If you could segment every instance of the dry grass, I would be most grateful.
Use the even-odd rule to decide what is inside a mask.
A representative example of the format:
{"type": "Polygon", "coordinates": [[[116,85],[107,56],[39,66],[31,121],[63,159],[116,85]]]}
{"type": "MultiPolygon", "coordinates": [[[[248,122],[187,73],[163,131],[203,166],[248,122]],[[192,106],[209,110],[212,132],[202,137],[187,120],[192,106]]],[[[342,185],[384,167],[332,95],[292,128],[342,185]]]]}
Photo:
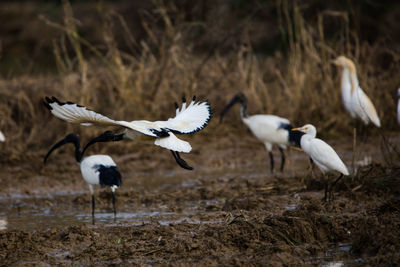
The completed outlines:
{"type": "MultiPolygon", "coordinates": [[[[355,60],[361,85],[373,101],[382,120],[384,131],[397,129],[395,114],[395,91],[400,81],[397,75],[400,71],[399,52],[387,47],[382,39],[371,44],[359,39],[356,31],[349,27],[349,13],[329,10],[319,12],[317,22],[306,21],[299,6],[291,1],[277,0],[276,7],[278,24],[282,37],[287,45],[286,49],[277,50],[272,56],[264,57],[255,52],[250,41],[246,41],[229,52],[221,53],[216,49],[205,55],[200,55],[193,50],[193,44],[196,40],[187,40],[188,26],[179,20],[170,16],[174,11],[174,6],[156,2],[154,14],[143,16],[142,23],[148,38],[139,42],[135,40],[122,16],[114,11],[101,10],[101,20],[97,26],[103,37],[102,47],[87,40],[79,34],[80,23],[74,18],[73,9],[67,1],[63,1],[64,17],[63,22],[55,22],[44,16],[39,17],[44,24],[59,31],[62,37],[52,42],[58,75],[37,76],[23,75],[13,78],[0,78],[0,123],[2,130],[8,138],[0,153],[7,154],[8,160],[17,160],[40,153],[69,131],[75,131],[87,138],[98,133],[99,129],[70,125],[52,117],[40,103],[45,95],[53,95],[65,100],[78,102],[113,118],[129,120],[140,119],[156,120],[165,119],[174,114],[173,103],[183,95],[189,96],[196,95],[201,99],[209,98],[216,116],[233,95],[240,91],[246,94],[249,99],[249,114],[268,113],[289,118],[295,126],[310,123],[315,124],[323,137],[327,138],[342,134],[350,136],[352,132],[351,120],[342,107],[338,72],[330,62],[336,56],[344,54],[355,60]],[[125,39],[139,54],[135,55],[120,50],[115,32],[122,33],[125,39]],[[335,27],[326,28],[326,21],[335,21],[335,27]],[[156,17],[160,29],[149,23],[156,17]],[[326,31],[335,31],[333,37],[326,38],[326,31]]],[[[240,124],[237,112],[228,116],[232,122],[221,126],[214,122],[200,134],[205,136],[220,137],[227,135],[238,136],[233,128],[240,124]]],[[[133,144],[125,145],[118,152],[129,150],[133,144]]]]}

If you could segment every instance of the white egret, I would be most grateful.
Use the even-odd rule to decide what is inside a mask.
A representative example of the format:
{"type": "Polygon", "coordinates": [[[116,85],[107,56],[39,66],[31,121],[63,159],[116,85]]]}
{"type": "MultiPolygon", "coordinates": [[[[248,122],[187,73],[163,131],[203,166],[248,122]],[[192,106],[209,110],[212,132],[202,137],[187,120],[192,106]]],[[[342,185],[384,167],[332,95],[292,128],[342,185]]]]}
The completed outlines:
{"type": "Polygon", "coordinates": [[[284,118],[273,115],[265,115],[263,114],[248,116],[246,112],[247,106],[247,99],[243,93],[237,93],[232,99],[229,104],[225,107],[220,116],[220,121],[221,123],[224,116],[233,105],[237,103],[241,103],[240,114],[242,120],[247,126],[255,136],[258,140],[264,144],[269,154],[270,162],[271,174],[274,169],[274,160],[272,150],[273,145],[277,145],[279,150],[281,154],[281,162],[280,171],[282,172],[284,168],[285,160],[285,155],[283,151],[289,144],[289,131],[293,128],[291,125],[289,120],[284,118]]]}
{"type": "Polygon", "coordinates": [[[375,108],[368,96],[364,92],[360,86],[357,76],[355,64],[348,58],[344,56],[340,56],[333,60],[333,64],[342,68],[341,82],[342,98],[345,108],[352,118],[357,119],[361,119],[366,126],[371,122],[376,126],[379,127],[381,126],[380,120],[378,116],[375,108]]]}
{"type": "Polygon", "coordinates": [[[93,111],[89,110],[85,107],[69,102],[63,103],[53,96],[52,98],[46,97],[44,103],[53,115],[68,122],[76,123],[80,123],[85,126],[89,126],[93,124],[97,125],[112,126],[121,126],[126,129],[122,134],[116,135],[110,133],[97,140],[93,140],[93,142],[119,141],[126,138],[141,141],[154,140],[154,144],[161,147],[170,149],[177,163],[183,168],[191,170],[193,169],[180,157],[179,152],[189,153],[192,148],[188,142],[178,139],[174,134],[190,134],[202,130],[210,121],[212,114],[208,101],[202,102],[195,102],[195,96],[191,102],[187,107],[185,98],[182,99],[182,107],[181,110],[175,102],[176,116],[165,121],[157,121],[153,122],[144,120],[134,121],[120,121],[114,120],[93,111]]]}
{"type": "Polygon", "coordinates": [[[330,187],[328,181],[326,181],[325,192],[324,199],[327,200],[327,193],[330,192],[331,197],[331,191],[335,184],[345,175],[349,175],[349,172],[346,166],[340,158],[332,147],[322,140],[316,137],[317,132],[315,127],[311,124],[307,124],[299,128],[295,128],[291,130],[295,135],[296,143],[300,143],[300,146],[304,152],[308,154],[314,163],[315,163],[325,176],[325,173],[331,171],[336,171],[342,174],[332,183],[330,187]],[[303,132],[305,134],[299,135],[297,134],[297,131],[303,132]]]}

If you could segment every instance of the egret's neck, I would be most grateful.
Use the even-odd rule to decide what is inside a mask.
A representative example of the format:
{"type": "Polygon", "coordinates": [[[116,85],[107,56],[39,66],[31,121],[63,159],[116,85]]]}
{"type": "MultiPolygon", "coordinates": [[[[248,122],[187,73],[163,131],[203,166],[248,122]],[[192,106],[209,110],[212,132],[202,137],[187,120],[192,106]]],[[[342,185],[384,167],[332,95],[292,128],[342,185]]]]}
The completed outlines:
{"type": "Polygon", "coordinates": [[[342,90],[347,90],[347,88],[351,88],[351,93],[352,93],[357,89],[359,85],[357,76],[355,71],[348,68],[349,67],[344,67],[342,71],[342,75],[341,79],[342,87],[341,85],[342,90]]]}
{"type": "Polygon", "coordinates": [[[310,142],[311,140],[315,138],[315,137],[311,136],[313,135],[308,134],[304,134],[301,138],[300,142],[301,146],[302,149],[307,152],[308,150],[309,152],[310,142]]]}

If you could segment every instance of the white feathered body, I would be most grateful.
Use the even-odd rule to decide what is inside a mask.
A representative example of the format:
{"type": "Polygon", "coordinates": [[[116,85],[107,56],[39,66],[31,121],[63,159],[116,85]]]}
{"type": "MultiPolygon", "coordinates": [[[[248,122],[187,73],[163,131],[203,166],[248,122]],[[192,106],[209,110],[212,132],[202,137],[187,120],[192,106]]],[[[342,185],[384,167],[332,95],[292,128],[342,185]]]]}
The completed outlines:
{"type": "Polygon", "coordinates": [[[311,157],[314,162],[321,170],[321,171],[326,172],[334,170],[339,172],[345,175],[349,175],[348,169],[332,147],[322,140],[317,138],[315,138],[308,134],[304,134],[301,139],[301,148],[311,157]]]}
{"type": "Polygon", "coordinates": [[[344,67],[342,71],[342,80],[341,84],[342,88],[342,98],[345,109],[350,114],[352,118],[361,119],[366,126],[371,122],[376,126],[379,127],[381,126],[380,120],[377,114],[376,110],[369,97],[365,93],[359,85],[358,79],[355,71],[348,68],[344,67]]]}
{"type": "Polygon", "coordinates": [[[116,164],[110,156],[106,155],[95,155],[86,157],[81,161],[80,166],[82,176],[87,183],[91,185],[98,185],[100,184],[99,173],[97,166],[102,165],[106,167],[117,166],[116,164]]]}
{"type": "Polygon", "coordinates": [[[283,124],[290,125],[289,120],[273,115],[254,115],[247,117],[242,117],[243,122],[248,126],[251,131],[260,141],[264,143],[268,151],[271,151],[273,145],[277,145],[285,149],[288,142],[288,130],[281,128],[283,124]]]}
{"type": "Polygon", "coordinates": [[[176,137],[174,133],[181,134],[188,134],[196,132],[204,128],[208,123],[211,118],[211,109],[208,102],[196,102],[193,100],[188,106],[185,100],[181,109],[176,108],[176,116],[165,121],[155,121],[153,122],[145,120],[123,121],[116,121],[86,108],[73,103],[62,103],[53,97],[52,99],[46,98],[48,107],[53,115],[68,122],[76,123],[80,123],[85,126],[89,126],[93,124],[97,125],[114,126],[121,126],[126,128],[125,134],[128,139],[138,140],[140,135],[145,135],[154,138],[154,144],[177,152],[183,152],[187,153],[191,151],[192,147],[189,143],[176,137]]]}
{"type": "Polygon", "coordinates": [[[0,131],[0,142],[4,142],[5,141],[5,137],[3,133],[0,131]]]}

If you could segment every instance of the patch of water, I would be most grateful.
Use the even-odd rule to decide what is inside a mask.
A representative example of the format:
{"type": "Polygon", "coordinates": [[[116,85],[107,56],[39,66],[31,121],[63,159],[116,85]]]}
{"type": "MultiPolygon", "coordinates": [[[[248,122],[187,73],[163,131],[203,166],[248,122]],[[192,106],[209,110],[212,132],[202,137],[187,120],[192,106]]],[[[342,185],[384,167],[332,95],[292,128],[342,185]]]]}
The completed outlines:
{"type": "Polygon", "coordinates": [[[351,243],[339,243],[335,245],[322,254],[315,257],[309,258],[306,262],[310,264],[326,267],[336,267],[347,266],[353,264],[358,264],[362,262],[362,259],[358,258],[354,258],[351,253],[352,245],[351,243]],[[344,258],[347,260],[339,260],[341,261],[334,260],[338,258],[344,258]]]}

